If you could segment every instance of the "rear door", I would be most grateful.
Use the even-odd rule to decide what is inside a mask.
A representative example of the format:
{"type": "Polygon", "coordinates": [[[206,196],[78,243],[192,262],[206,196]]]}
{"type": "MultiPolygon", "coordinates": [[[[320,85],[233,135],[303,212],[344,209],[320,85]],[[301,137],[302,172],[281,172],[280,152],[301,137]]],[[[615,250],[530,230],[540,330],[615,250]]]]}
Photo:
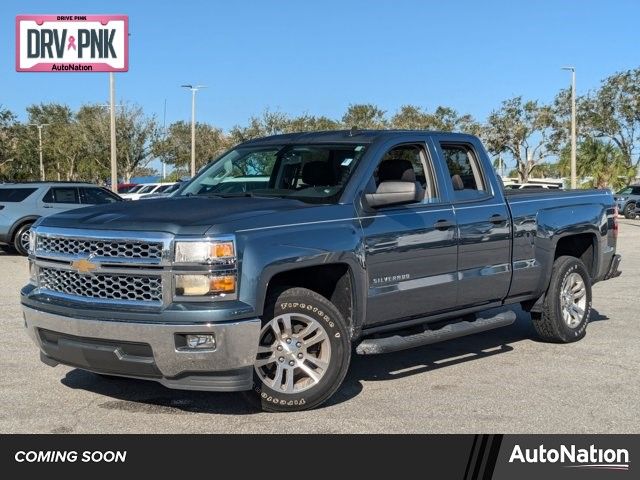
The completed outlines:
{"type": "Polygon", "coordinates": [[[384,171],[384,176],[395,170],[400,178],[385,178],[384,180],[408,180],[399,169],[379,167],[385,162],[395,162],[395,166],[402,166],[402,162],[410,162],[416,180],[425,192],[423,200],[412,204],[379,208],[374,211],[364,211],[359,215],[364,237],[368,280],[367,325],[381,324],[415,316],[424,316],[454,307],[456,299],[456,265],[457,243],[453,206],[443,199],[429,150],[424,140],[387,144],[366,189],[375,191],[384,171]]]}
{"type": "Polygon", "coordinates": [[[467,141],[461,141],[459,136],[434,136],[435,145],[448,176],[447,187],[453,203],[458,233],[458,308],[470,307],[500,301],[507,296],[511,278],[511,225],[510,214],[495,175],[481,145],[477,139],[469,136],[467,141]]]}
{"type": "Polygon", "coordinates": [[[53,186],[45,193],[40,202],[42,207],[48,210],[44,210],[43,213],[48,215],[60,211],[64,211],[80,207],[80,200],[79,189],[74,186],[53,186]]]}

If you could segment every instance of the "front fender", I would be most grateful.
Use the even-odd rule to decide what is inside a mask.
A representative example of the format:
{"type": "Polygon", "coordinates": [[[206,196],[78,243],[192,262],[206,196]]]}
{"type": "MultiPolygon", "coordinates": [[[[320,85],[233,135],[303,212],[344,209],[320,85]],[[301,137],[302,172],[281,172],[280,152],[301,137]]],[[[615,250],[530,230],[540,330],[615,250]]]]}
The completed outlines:
{"type": "Polygon", "coordinates": [[[264,309],[268,287],[271,280],[277,274],[308,267],[336,264],[346,264],[351,273],[354,291],[354,326],[361,325],[365,314],[366,278],[359,222],[355,218],[339,223],[324,223],[260,230],[237,235],[237,241],[242,254],[240,266],[240,300],[253,306],[256,315],[262,315],[264,309]]]}

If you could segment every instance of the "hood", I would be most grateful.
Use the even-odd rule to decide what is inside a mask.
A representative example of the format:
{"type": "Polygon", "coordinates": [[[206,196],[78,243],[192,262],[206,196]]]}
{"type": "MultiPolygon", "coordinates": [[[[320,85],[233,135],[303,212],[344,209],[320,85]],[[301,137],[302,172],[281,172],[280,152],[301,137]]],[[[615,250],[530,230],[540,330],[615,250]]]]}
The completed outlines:
{"type": "Polygon", "coordinates": [[[294,209],[307,208],[312,206],[293,199],[240,197],[242,198],[172,197],[121,202],[111,204],[81,208],[52,215],[42,219],[40,225],[49,227],[70,228],[80,228],[100,230],[159,231],[175,234],[192,235],[202,235],[213,226],[253,217],[288,211],[294,209]]]}

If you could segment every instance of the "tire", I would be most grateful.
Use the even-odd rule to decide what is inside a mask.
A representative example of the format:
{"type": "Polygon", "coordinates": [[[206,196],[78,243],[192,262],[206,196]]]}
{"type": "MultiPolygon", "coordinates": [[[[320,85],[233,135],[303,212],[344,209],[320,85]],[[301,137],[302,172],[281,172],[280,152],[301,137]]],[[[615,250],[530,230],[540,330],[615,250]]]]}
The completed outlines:
{"type": "Polygon", "coordinates": [[[542,313],[532,314],[533,326],[542,340],[557,343],[568,343],[578,341],[585,336],[591,310],[592,302],[591,281],[590,276],[583,262],[575,257],[567,256],[561,256],[554,262],[549,286],[545,296],[542,313]]]}
{"type": "Polygon", "coordinates": [[[272,296],[267,302],[263,317],[259,349],[254,370],[254,388],[246,394],[252,402],[264,411],[275,412],[290,412],[312,409],[327,401],[339,388],[345,377],[350,363],[351,347],[347,325],[340,312],[329,300],[310,290],[303,288],[288,288],[272,296]]]}
{"type": "Polygon", "coordinates": [[[13,247],[17,252],[19,254],[23,256],[28,256],[28,243],[29,231],[31,227],[32,222],[21,225],[17,230],[14,235],[13,240],[13,247]]]}
{"type": "Polygon", "coordinates": [[[636,216],[635,211],[636,205],[637,204],[629,202],[625,207],[623,211],[624,217],[627,219],[635,219],[636,216]]]}

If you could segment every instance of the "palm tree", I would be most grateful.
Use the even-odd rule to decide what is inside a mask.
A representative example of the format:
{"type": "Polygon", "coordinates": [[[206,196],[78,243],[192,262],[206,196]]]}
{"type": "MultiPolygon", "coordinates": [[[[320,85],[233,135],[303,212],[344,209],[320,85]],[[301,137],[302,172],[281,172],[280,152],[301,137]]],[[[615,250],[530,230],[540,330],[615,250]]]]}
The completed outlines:
{"type": "MultiPolygon", "coordinates": [[[[635,175],[635,169],[627,163],[622,151],[615,145],[592,138],[588,138],[579,144],[576,159],[576,172],[578,177],[587,179],[581,186],[588,188],[609,188],[616,190],[628,184],[635,175]]],[[[558,167],[564,176],[570,175],[570,151],[566,147],[561,153],[558,167]]]]}

